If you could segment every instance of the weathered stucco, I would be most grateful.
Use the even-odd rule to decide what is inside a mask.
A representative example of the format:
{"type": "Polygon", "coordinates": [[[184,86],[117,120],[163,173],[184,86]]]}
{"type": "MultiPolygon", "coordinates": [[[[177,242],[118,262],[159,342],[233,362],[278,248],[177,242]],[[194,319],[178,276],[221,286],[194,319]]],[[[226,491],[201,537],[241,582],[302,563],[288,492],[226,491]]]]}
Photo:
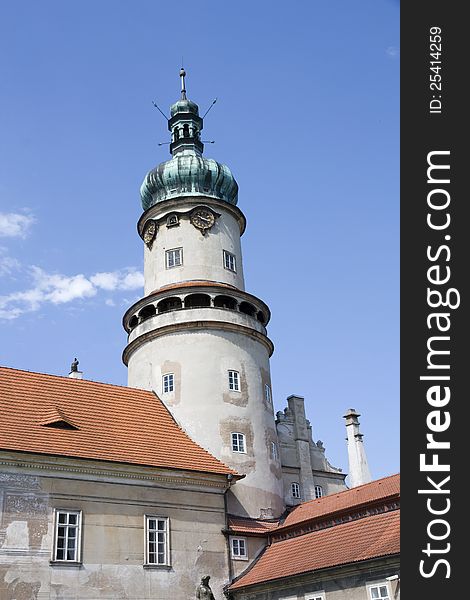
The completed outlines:
{"type": "Polygon", "coordinates": [[[38,469],[38,475],[30,475],[35,466],[24,467],[12,460],[12,466],[0,475],[0,600],[82,599],[93,600],[108,598],[167,600],[176,594],[182,598],[193,598],[197,584],[203,575],[210,574],[212,588],[219,598],[222,594],[222,588],[228,581],[228,555],[226,539],[222,532],[225,526],[224,492],[226,485],[224,476],[216,476],[205,480],[199,473],[178,482],[178,475],[160,480],[151,468],[142,480],[128,468],[120,474],[123,481],[119,483],[116,469],[108,476],[88,473],[90,461],[69,461],[70,467],[59,471],[49,468],[38,469]],[[82,546],[82,565],[50,565],[53,535],[53,513],[55,508],[81,510],[83,515],[82,546]],[[144,519],[145,515],[170,517],[170,567],[144,567],[144,519]]]}

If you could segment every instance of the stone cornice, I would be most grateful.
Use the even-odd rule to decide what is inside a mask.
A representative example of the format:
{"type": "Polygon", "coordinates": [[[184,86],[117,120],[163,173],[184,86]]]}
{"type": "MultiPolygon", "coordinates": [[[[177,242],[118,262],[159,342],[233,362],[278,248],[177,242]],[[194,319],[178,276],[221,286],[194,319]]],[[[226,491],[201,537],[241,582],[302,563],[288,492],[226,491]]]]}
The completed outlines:
{"type": "Polygon", "coordinates": [[[144,212],[139,219],[137,225],[137,230],[140,237],[142,237],[142,233],[145,222],[149,219],[153,218],[161,213],[165,214],[174,211],[176,212],[181,211],[181,205],[184,204],[194,207],[201,205],[205,205],[224,210],[230,213],[239,222],[240,234],[242,236],[246,228],[246,218],[239,208],[225,201],[206,196],[184,196],[182,197],[174,198],[156,203],[144,212]]]}
{"type": "Polygon", "coordinates": [[[142,481],[147,485],[153,485],[178,486],[199,488],[203,487],[220,490],[223,494],[229,486],[226,476],[199,472],[181,471],[119,463],[113,464],[71,457],[20,453],[1,451],[0,456],[0,468],[12,468],[17,474],[19,470],[32,471],[38,471],[43,476],[54,476],[58,474],[75,479],[89,479],[95,481],[126,483],[133,485],[140,485],[142,481]]]}
{"type": "Polygon", "coordinates": [[[226,322],[204,320],[206,321],[186,321],[169,325],[152,330],[145,333],[136,338],[124,349],[122,357],[123,362],[127,366],[131,355],[142,345],[152,340],[162,336],[182,331],[196,331],[202,329],[212,329],[240,333],[257,340],[266,347],[270,357],[274,350],[274,345],[269,338],[253,329],[238,324],[226,322]]]}

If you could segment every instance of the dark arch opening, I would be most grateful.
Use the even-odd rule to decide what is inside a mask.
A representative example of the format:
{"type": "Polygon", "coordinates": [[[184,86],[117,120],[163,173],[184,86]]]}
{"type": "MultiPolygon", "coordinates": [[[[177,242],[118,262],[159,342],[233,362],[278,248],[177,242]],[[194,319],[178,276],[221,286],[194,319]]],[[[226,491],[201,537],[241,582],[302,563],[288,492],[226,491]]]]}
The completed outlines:
{"type": "Polygon", "coordinates": [[[136,327],[138,323],[138,319],[137,315],[133,315],[129,321],[129,325],[130,329],[132,329],[136,327]]]}
{"type": "Polygon", "coordinates": [[[203,294],[193,294],[186,296],[184,302],[185,308],[191,308],[210,307],[211,303],[210,296],[203,294]]]}
{"type": "Polygon", "coordinates": [[[189,137],[189,126],[188,124],[184,124],[183,127],[183,136],[184,138],[189,137]]]}
{"type": "Polygon", "coordinates": [[[176,297],[169,297],[171,298],[166,298],[161,301],[157,304],[158,314],[182,308],[182,302],[180,298],[176,297]]]}
{"type": "Polygon", "coordinates": [[[242,302],[239,306],[239,311],[253,317],[256,315],[256,310],[254,306],[247,302],[242,302]]]}
{"type": "Polygon", "coordinates": [[[219,295],[221,296],[216,296],[214,299],[214,306],[228,309],[235,310],[237,305],[237,301],[233,298],[223,295],[219,295]]]}
{"type": "Polygon", "coordinates": [[[152,317],[156,314],[156,310],[155,306],[151,304],[145,307],[139,312],[139,316],[142,322],[152,317]]]}
{"type": "Polygon", "coordinates": [[[263,324],[263,326],[266,322],[266,318],[263,312],[262,311],[258,311],[257,316],[257,320],[263,324]]]}

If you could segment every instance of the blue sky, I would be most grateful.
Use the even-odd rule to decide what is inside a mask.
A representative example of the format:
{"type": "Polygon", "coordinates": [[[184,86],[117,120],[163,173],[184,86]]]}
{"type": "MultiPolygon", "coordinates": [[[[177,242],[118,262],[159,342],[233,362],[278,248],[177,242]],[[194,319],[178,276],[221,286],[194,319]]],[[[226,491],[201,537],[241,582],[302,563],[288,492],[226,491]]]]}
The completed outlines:
{"type": "Polygon", "coordinates": [[[315,438],[323,440],[331,463],[348,470],[343,415],[349,406],[359,410],[372,473],[375,478],[399,471],[399,3],[391,0],[267,2],[191,2],[55,1],[2,3],[0,10],[0,72],[3,91],[0,100],[0,365],[64,375],[76,355],[87,378],[126,385],[127,372],[120,358],[127,339],[120,323],[124,310],[142,294],[142,243],[135,230],[141,211],[138,189],[146,171],[168,158],[166,122],[151,104],[154,99],[164,111],[178,98],[181,56],[187,71],[187,93],[204,111],[216,96],[218,100],[205,121],[204,139],[216,140],[204,153],[230,166],[240,186],[239,206],[247,216],[248,228],[242,239],[247,290],[265,300],[273,311],[268,333],[276,346],[271,365],[275,405],[279,411],[289,393],[304,395],[315,438]]]}

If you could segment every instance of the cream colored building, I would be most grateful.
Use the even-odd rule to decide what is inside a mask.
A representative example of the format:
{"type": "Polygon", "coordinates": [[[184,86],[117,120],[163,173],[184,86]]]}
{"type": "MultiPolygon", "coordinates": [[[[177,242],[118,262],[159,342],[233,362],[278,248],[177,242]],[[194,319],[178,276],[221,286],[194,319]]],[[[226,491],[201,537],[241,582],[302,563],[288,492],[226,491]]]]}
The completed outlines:
{"type": "Polygon", "coordinates": [[[290,510],[300,510],[305,501],[320,502],[345,489],[345,473],[329,464],[322,442],[314,439],[302,396],[289,396],[287,408],[275,415],[269,361],[274,348],[267,329],[271,314],[266,303],[245,290],[241,238],[247,223],[237,204],[238,186],[228,167],[204,157],[200,133],[204,125],[195,103],[186,98],[185,73],[181,71],[181,98],[170,108],[171,158],[148,173],[141,188],[143,213],[137,225],[144,247],[145,295],[125,312],[123,323],[129,339],[122,355],[129,372],[128,388],[84,380],[75,361],[67,378],[0,367],[0,600],[90,600],[123,598],[135,600],[191,599],[202,576],[211,575],[210,585],[217,600],[232,592],[227,586],[263,554],[272,532],[281,526],[290,510]]]}

